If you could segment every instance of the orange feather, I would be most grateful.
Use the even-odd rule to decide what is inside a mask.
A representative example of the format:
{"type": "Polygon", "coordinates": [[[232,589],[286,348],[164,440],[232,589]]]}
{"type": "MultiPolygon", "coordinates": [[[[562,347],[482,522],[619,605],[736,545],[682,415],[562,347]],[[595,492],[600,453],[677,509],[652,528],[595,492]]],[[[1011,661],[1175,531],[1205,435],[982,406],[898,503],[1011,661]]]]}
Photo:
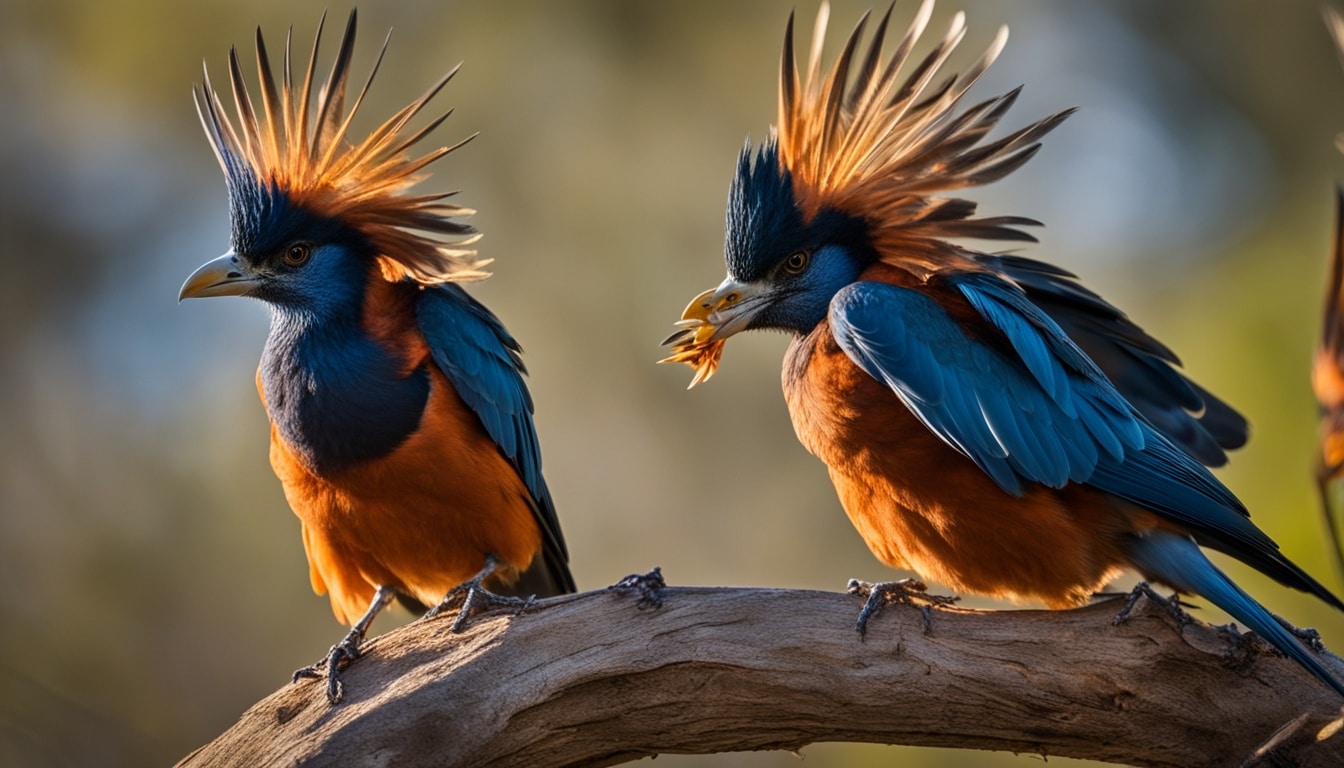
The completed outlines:
{"type": "MultiPolygon", "coordinates": [[[[1057,490],[1034,484],[1020,498],[1004,494],[985,471],[937,437],[888,388],[854,364],[835,341],[829,322],[824,320],[812,333],[790,344],[783,386],[796,433],[807,449],[826,464],[846,513],[875,556],[892,567],[911,570],[960,591],[1016,601],[1037,600],[1054,609],[1083,603],[1126,568],[1124,538],[1163,525],[1154,514],[1076,483],[1057,490]]],[[[954,315],[974,311],[963,299],[889,265],[877,263],[860,278],[929,291],[954,315]]]]}
{"type": "Polygon", "coordinates": [[[431,392],[420,428],[388,457],[322,477],[312,472],[273,426],[271,432],[271,464],[283,486],[289,504],[301,521],[314,591],[329,594],[337,619],[349,625],[366,610],[378,585],[390,586],[430,606],[484,567],[484,552],[493,553],[501,563],[493,581],[507,585],[528,567],[542,546],[527,487],[441,372],[431,365],[431,392]]]}

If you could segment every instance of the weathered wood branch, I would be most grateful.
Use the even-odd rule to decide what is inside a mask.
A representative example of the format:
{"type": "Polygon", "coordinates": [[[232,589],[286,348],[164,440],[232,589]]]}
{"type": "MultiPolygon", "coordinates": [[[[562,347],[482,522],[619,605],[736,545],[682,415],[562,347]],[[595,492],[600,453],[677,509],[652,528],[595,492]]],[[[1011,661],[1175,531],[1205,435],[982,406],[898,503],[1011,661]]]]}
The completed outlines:
{"type": "MultiPolygon", "coordinates": [[[[853,629],[860,601],[846,594],[772,589],[668,588],[661,608],[638,611],[633,596],[602,590],[538,602],[523,615],[485,614],[459,636],[448,632],[449,620],[415,622],[371,641],[366,655],[345,671],[345,700],[329,707],[320,680],[285,686],[248,710],[233,728],[183,760],[181,766],[345,765],[492,766],[609,765],[653,754],[797,748],[817,741],[853,741],[1000,750],[1080,757],[1144,766],[1344,765],[1341,700],[1295,664],[1225,630],[1178,618],[1145,598],[1126,622],[1112,625],[1121,603],[1110,601],[1071,611],[987,611],[933,607],[928,627],[918,606],[892,605],[874,618],[865,641],[853,629]]],[[[1344,675],[1341,659],[1326,653],[1326,666],[1344,675]]]]}

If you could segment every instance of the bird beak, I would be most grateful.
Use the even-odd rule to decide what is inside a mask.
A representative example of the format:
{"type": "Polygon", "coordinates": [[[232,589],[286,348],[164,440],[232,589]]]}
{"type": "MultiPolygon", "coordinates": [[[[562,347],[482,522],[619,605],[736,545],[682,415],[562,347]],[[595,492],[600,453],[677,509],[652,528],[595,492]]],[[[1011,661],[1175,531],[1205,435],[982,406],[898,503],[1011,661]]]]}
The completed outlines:
{"type": "Polygon", "coordinates": [[[236,254],[231,250],[223,255],[204,264],[189,276],[179,292],[179,301],[184,299],[247,294],[259,284],[259,278],[250,272],[240,263],[236,254]]]}
{"type": "Polygon", "coordinates": [[[679,329],[661,343],[673,346],[673,354],[658,362],[682,362],[692,366],[696,371],[689,388],[709,379],[716,370],[727,338],[747,328],[753,317],[766,305],[768,298],[761,286],[737,281],[727,278],[716,288],[703,292],[690,302],[677,323],[679,329]]]}
{"type": "Polygon", "coordinates": [[[751,321],[768,302],[767,292],[761,284],[743,283],[727,277],[718,287],[697,296],[686,308],[678,325],[689,328],[695,327],[697,339],[705,341],[721,341],[747,328],[751,321]]]}

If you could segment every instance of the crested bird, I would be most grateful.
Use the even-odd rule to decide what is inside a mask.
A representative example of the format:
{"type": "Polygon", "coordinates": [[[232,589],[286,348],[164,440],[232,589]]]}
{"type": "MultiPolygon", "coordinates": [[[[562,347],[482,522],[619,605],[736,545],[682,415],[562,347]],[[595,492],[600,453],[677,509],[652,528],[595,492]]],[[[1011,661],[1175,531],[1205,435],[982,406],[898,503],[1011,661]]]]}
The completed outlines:
{"type": "Polygon", "coordinates": [[[419,609],[463,601],[455,630],[479,607],[575,591],[564,540],[545,479],[520,347],[496,316],[459,285],[488,275],[472,246],[479,235],[460,219],[474,211],[445,201],[450,194],[409,194],[430,165],[472,138],[413,157],[411,150],[451,114],[451,110],[413,130],[410,123],[457,72],[457,66],[357,143],[348,132],[386,51],[387,40],[348,111],[344,109],[358,19],[353,9],[334,61],[314,100],[314,79],[321,23],[301,82],[294,79],[287,36],[280,82],[274,76],[260,29],[256,33],[259,104],[250,97],[235,48],[229,55],[229,79],[238,120],[233,124],[206,73],[194,95],[201,122],[226,178],[231,218],[231,249],[190,274],[178,297],[249,296],[269,305],[271,322],[255,381],[270,422],[270,461],[299,520],[314,592],[329,595],[335,618],[352,629],[324,658],[294,677],[325,677],[332,704],[343,696],[339,671],[355,659],[373,618],[394,599],[419,609]]]}
{"type": "MultiPolygon", "coordinates": [[[[1344,188],[1337,188],[1334,239],[1329,265],[1329,273],[1324,304],[1321,336],[1313,359],[1312,374],[1313,389],[1321,409],[1321,421],[1319,429],[1319,450],[1315,473],[1320,500],[1337,565],[1344,572],[1344,548],[1339,525],[1338,505],[1343,502],[1344,480],[1344,188]]],[[[1323,10],[1326,26],[1344,65],[1344,17],[1327,5],[1323,10]]],[[[1344,153],[1344,133],[1336,138],[1336,146],[1344,153]]]]}
{"type": "MultiPolygon", "coordinates": [[[[777,124],[761,146],[742,149],[728,194],[725,242],[726,279],[688,304],[665,362],[685,362],[696,368],[692,386],[712,375],[731,335],[767,328],[791,334],[782,369],[783,390],[794,429],[802,444],[825,464],[848,517],[878,560],[966,592],[1060,609],[1081,605],[1124,570],[1205,598],[1242,622],[1342,695],[1344,686],[1299,638],[1212,563],[1200,547],[1217,548],[1285,584],[1344,610],[1339,599],[1281,553],[1277,545],[1251,522],[1243,504],[1207,470],[1246,440],[1247,424],[1237,412],[1176,370],[1177,356],[1067,271],[1023,256],[982,252],[957,243],[964,239],[1034,241],[1021,227],[1040,223],[1019,216],[979,216],[976,203],[946,193],[999,180],[1024,164],[1072,110],[1055,113],[992,141],[985,138],[1015,102],[1019,89],[966,107],[962,98],[1003,49],[1008,31],[1002,27],[985,53],[961,76],[938,73],[966,32],[961,12],[925,58],[910,57],[933,12],[925,0],[889,58],[882,56],[891,10],[879,22],[865,52],[859,49],[869,17],[865,13],[827,73],[820,64],[829,8],[821,6],[806,67],[801,74],[794,59],[792,14],[784,37],[777,124]]],[[[895,582],[871,589],[858,626],[899,592],[895,582]]]]}

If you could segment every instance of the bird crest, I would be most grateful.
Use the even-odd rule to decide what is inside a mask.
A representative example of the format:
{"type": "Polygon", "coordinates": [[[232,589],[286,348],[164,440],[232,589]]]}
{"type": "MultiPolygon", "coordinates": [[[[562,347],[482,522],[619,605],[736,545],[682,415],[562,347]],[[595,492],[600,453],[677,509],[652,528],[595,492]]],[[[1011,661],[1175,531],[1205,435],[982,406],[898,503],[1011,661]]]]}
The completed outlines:
{"type": "Polygon", "coordinates": [[[423,284],[479,279],[489,275],[481,269],[488,263],[467,247],[479,237],[471,227],[451,218],[473,214],[471,209],[443,202],[452,194],[412,195],[405,192],[427,175],[423,169],[472,138],[413,157],[408,152],[451,114],[451,110],[411,133],[407,125],[458,71],[455,66],[419,98],[394,114],[359,143],[348,141],[349,128],[376,74],[387,46],[386,39],[369,75],[347,113],[344,108],[356,28],[356,13],[352,10],[335,62],[313,101],[313,84],[322,26],[320,21],[302,83],[296,88],[292,74],[290,35],[286,37],[281,81],[277,84],[259,28],[256,35],[260,104],[255,106],[246,86],[236,49],[229,51],[229,78],[237,115],[237,128],[230,120],[206,70],[203,84],[194,90],[198,114],[226,177],[233,216],[235,239],[277,196],[314,214],[338,220],[362,234],[376,250],[383,275],[391,281],[408,277],[423,284]]]}
{"type": "Polygon", "coordinates": [[[975,217],[975,202],[936,196],[940,193],[990,183],[1016,170],[1037,152],[1040,139],[1073,111],[1061,111],[986,145],[979,143],[1014,103],[1020,88],[959,111],[963,96],[1000,54],[1007,40],[1007,28],[1002,26],[986,51],[964,74],[941,77],[939,71],[966,33],[964,15],[958,11],[940,42],[903,77],[910,54],[928,24],[934,0],[925,0],[888,61],[883,64],[882,49],[891,13],[887,11],[849,81],[868,16],[861,18],[829,73],[822,75],[821,58],[829,11],[826,2],[819,9],[806,71],[801,77],[794,59],[793,16],[789,19],[781,63],[777,136],[779,162],[791,175],[795,200],[806,220],[827,208],[864,218],[876,250],[909,266],[928,256],[927,268],[935,271],[952,252],[940,238],[970,237],[991,239],[1034,240],[1014,226],[1039,224],[1024,217],[975,217]]]}
{"type": "MultiPolygon", "coordinates": [[[[963,96],[995,60],[1007,41],[1007,28],[1002,26],[986,52],[963,74],[934,79],[966,33],[964,14],[958,11],[941,41],[904,76],[906,65],[932,14],[934,0],[925,0],[886,63],[881,54],[894,3],[884,15],[851,77],[851,70],[869,18],[864,13],[829,72],[823,75],[821,61],[830,5],[821,3],[805,72],[799,73],[794,55],[794,16],[790,14],[782,53],[777,125],[754,166],[744,149],[730,201],[747,190],[761,191],[757,178],[770,182],[769,173],[759,173],[762,159],[777,157],[782,177],[789,179],[794,204],[806,222],[828,209],[863,219],[869,239],[879,258],[922,276],[950,268],[984,272],[987,267],[944,239],[956,237],[1031,241],[1035,238],[1015,227],[1040,223],[1019,216],[975,217],[975,202],[938,194],[993,182],[1016,170],[1039,150],[1039,140],[1074,111],[1064,110],[990,143],[980,144],[1017,99],[1020,88],[959,111],[963,96]]],[[[679,330],[663,342],[675,351],[661,362],[683,362],[697,369],[691,387],[713,375],[725,344],[709,319],[716,307],[707,301],[714,291],[702,293],[685,308],[679,330]]]]}

